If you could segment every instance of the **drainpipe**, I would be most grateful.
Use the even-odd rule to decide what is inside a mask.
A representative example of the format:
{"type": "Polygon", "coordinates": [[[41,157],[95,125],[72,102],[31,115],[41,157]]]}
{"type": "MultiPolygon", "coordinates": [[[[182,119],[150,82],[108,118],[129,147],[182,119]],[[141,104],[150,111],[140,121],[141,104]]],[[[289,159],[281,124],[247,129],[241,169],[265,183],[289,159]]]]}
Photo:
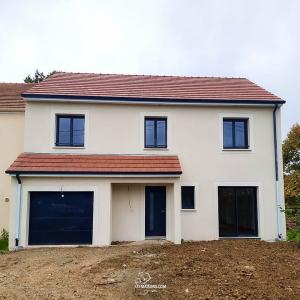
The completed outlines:
{"type": "Polygon", "coordinates": [[[278,155],[277,136],[277,131],[276,116],[276,112],[278,108],[278,105],[276,104],[273,111],[273,127],[274,141],[274,145],[275,165],[275,179],[276,193],[276,207],[277,227],[277,234],[278,234],[277,238],[278,240],[282,240],[282,234],[281,213],[282,209],[281,205],[279,189],[279,181],[278,162],[278,155]]]}
{"type": "Polygon", "coordinates": [[[19,247],[20,229],[20,217],[21,201],[21,197],[22,183],[19,174],[16,174],[16,178],[18,183],[17,186],[16,203],[16,207],[15,232],[15,246],[18,247],[19,247]]]}

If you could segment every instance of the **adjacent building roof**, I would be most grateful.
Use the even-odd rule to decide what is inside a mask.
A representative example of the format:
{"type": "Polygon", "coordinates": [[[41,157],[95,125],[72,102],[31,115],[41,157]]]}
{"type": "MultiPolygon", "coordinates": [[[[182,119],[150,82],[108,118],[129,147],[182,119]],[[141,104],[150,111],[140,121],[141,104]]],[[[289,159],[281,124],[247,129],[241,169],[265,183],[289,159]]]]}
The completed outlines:
{"type": "Polygon", "coordinates": [[[0,111],[24,111],[25,109],[25,104],[23,98],[21,94],[26,91],[30,88],[34,86],[34,84],[20,83],[0,83],[0,111]]]}
{"type": "Polygon", "coordinates": [[[47,154],[23,153],[16,159],[6,172],[10,174],[73,174],[103,174],[107,175],[112,174],[147,174],[152,175],[161,174],[172,175],[181,174],[182,172],[179,160],[177,156],[140,155],[85,155],[63,154],[47,154]]]}
{"type": "Polygon", "coordinates": [[[192,77],[164,76],[128,75],[119,75],[80,73],[73,73],[57,72],[44,81],[38,84],[22,95],[28,98],[85,99],[102,100],[106,99],[124,101],[129,99],[132,101],[136,100],[172,102],[180,101],[189,102],[226,102],[230,101],[234,102],[277,103],[285,103],[281,99],[245,78],[192,77]]]}

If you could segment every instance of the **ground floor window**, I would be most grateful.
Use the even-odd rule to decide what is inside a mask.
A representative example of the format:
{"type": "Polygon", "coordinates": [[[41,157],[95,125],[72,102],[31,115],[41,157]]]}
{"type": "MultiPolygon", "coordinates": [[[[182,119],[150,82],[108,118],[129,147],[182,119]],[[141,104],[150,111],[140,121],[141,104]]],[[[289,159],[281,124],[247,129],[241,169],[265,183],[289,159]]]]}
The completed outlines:
{"type": "Polygon", "coordinates": [[[256,236],[258,235],[257,214],[257,187],[219,187],[218,190],[219,223],[219,233],[220,237],[245,237],[256,236]]]}

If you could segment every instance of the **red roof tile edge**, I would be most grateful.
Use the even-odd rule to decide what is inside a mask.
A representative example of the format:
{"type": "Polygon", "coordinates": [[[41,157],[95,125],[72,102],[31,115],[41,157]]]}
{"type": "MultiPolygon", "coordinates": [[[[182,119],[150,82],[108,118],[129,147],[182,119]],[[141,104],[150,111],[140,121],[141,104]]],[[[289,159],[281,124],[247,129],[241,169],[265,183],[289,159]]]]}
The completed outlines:
{"type": "Polygon", "coordinates": [[[195,77],[165,76],[141,75],[94,74],[92,73],[77,73],[57,72],[44,81],[35,86],[22,95],[28,98],[37,98],[70,100],[74,99],[87,100],[108,100],[133,101],[142,100],[146,102],[150,100],[160,102],[165,101],[171,103],[181,100],[184,102],[229,102],[229,101],[245,103],[249,102],[260,104],[281,104],[286,102],[284,100],[245,78],[195,77]]]}
{"type": "Polygon", "coordinates": [[[180,175],[182,172],[178,156],[174,155],[97,155],[61,154],[48,154],[22,153],[5,172],[9,174],[101,174],[105,175],[116,174],[135,174],[140,175],[147,174],[152,175],[165,174],[180,175]]]}

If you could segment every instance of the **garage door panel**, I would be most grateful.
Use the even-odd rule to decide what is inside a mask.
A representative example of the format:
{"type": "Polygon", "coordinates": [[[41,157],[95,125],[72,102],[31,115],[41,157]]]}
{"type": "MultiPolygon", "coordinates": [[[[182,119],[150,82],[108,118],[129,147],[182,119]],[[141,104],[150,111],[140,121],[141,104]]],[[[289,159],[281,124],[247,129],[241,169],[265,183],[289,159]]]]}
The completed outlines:
{"type": "Polygon", "coordinates": [[[47,245],[70,244],[92,244],[93,220],[93,192],[31,192],[30,195],[29,232],[29,245],[47,245]]]}
{"type": "Polygon", "coordinates": [[[90,230],[91,227],[93,223],[93,221],[91,217],[81,218],[80,219],[76,217],[56,218],[49,218],[44,217],[40,218],[35,218],[31,221],[30,226],[40,229],[37,231],[55,231],[62,230],[60,231],[71,230],[90,230]]]}
{"type": "Polygon", "coordinates": [[[33,233],[31,241],[31,245],[57,245],[61,244],[62,245],[83,244],[91,244],[91,239],[90,232],[88,231],[73,231],[71,232],[67,231],[63,231],[59,233],[59,237],[62,242],[58,244],[58,236],[57,231],[50,231],[46,232],[42,235],[38,232],[31,232],[33,233]],[[45,237],[47,240],[47,242],[45,242],[45,237]]]}

